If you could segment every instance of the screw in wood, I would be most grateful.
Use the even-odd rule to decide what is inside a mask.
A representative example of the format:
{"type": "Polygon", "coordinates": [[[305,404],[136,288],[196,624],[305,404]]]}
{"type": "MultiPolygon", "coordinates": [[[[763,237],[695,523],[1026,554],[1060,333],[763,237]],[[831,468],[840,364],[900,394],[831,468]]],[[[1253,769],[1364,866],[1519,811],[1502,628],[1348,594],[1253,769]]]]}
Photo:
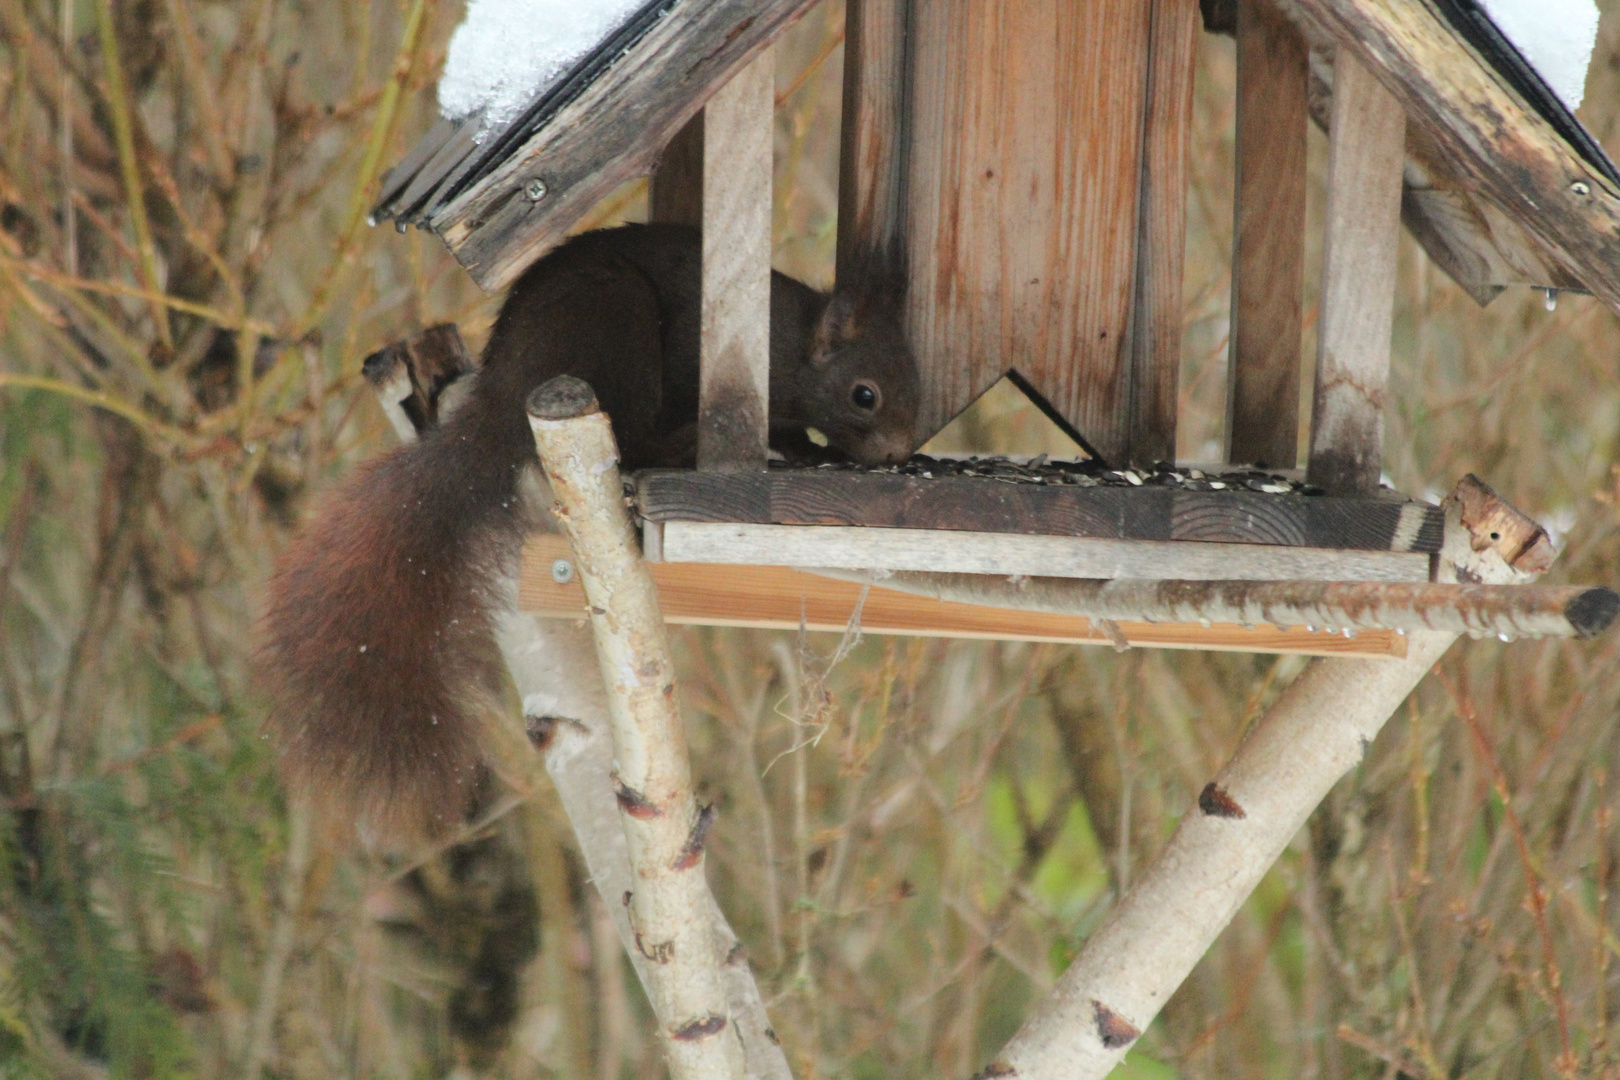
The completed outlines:
{"type": "Polygon", "coordinates": [[[1590,193],[1590,185],[1584,181],[1577,180],[1571,183],[1570,188],[1571,192],[1579,197],[1587,197],[1590,193]]]}
{"type": "Polygon", "coordinates": [[[563,559],[556,559],[553,564],[551,570],[553,581],[560,585],[566,585],[573,579],[574,569],[570,561],[563,559]]]}
{"type": "Polygon", "coordinates": [[[525,197],[531,202],[537,202],[544,198],[548,192],[547,184],[540,177],[534,177],[527,181],[524,188],[525,197]]]}

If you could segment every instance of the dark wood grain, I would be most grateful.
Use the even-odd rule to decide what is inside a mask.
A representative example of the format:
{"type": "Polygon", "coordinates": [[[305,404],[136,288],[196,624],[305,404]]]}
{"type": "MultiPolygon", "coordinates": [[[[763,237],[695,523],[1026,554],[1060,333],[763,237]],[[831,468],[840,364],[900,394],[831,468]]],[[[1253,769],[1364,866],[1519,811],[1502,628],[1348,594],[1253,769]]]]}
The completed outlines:
{"type": "Polygon", "coordinates": [[[1236,161],[1231,331],[1228,374],[1227,460],[1236,463],[1266,462],[1271,467],[1293,467],[1298,453],[1305,226],[1308,53],[1303,35],[1267,0],[1239,0],[1237,22],[1237,58],[1236,161]]]}
{"type": "Polygon", "coordinates": [[[648,206],[648,221],[702,228],[704,140],[704,114],[700,111],[679,130],[664,149],[655,172],[649,179],[648,206]]]}
{"type": "Polygon", "coordinates": [[[773,40],[813,0],[676,0],[672,10],[500,165],[434,214],[429,223],[482,288],[496,290],[511,282],[533,259],[556,245],[599,200],[624,183],[650,172],[662,148],[717,90],[773,40]],[[534,179],[544,183],[545,194],[537,200],[527,197],[534,179]]]}
{"type": "Polygon", "coordinates": [[[635,477],[637,509],[648,520],[813,525],[845,525],[1148,540],[1193,540],[1352,550],[1401,550],[1431,553],[1439,550],[1443,518],[1440,508],[1384,498],[1343,498],[1272,495],[1243,491],[1187,491],[1164,487],[1087,487],[1016,484],[974,477],[925,478],[879,474],[838,473],[719,475],[679,471],[649,471],[635,477]],[[1403,508],[1409,508],[1405,543],[1400,541],[1403,508]]]}
{"type": "Polygon", "coordinates": [[[912,0],[847,0],[846,6],[836,274],[839,286],[893,293],[903,278],[904,182],[908,140],[906,43],[911,14],[912,0]]]}

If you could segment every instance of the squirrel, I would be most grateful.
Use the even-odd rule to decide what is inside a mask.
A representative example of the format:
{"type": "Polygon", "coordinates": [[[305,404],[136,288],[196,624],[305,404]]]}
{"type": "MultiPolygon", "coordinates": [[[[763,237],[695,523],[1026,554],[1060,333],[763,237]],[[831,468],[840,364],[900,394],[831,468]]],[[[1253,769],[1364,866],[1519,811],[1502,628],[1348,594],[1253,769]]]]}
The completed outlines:
{"type": "MultiPolygon", "coordinates": [[[[480,756],[480,711],[501,693],[491,682],[494,614],[503,602],[502,583],[515,568],[525,533],[545,520],[533,496],[524,498],[539,465],[524,407],[530,391],[557,375],[572,374],[590,383],[613,426],[623,470],[692,465],[698,404],[701,238],[695,229],[669,225],[626,226],[582,234],[541,258],[518,279],[502,307],[465,400],[441,426],[367,464],[331,494],[279,558],[266,591],[256,661],[289,784],[385,833],[434,831],[469,807],[480,756]]],[[[771,277],[769,413],[772,446],[794,457],[814,452],[805,428],[819,429],[830,448],[866,465],[898,461],[910,454],[919,394],[916,367],[899,326],[872,300],[836,291],[831,297],[775,271],[771,277]]]]}

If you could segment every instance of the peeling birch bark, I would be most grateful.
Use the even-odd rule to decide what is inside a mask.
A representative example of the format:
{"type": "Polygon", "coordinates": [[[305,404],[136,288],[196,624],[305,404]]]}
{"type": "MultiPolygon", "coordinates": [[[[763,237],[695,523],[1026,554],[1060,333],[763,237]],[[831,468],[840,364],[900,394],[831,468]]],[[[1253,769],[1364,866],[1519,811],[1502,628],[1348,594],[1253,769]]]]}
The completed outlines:
{"type": "Polygon", "coordinates": [[[1413,583],[1297,581],[1088,580],[1057,578],[1008,578],[996,576],[921,572],[888,573],[817,569],[816,574],[949,601],[1125,622],[1267,625],[1353,632],[1360,629],[1435,630],[1473,636],[1593,638],[1613,625],[1620,599],[1607,587],[1413,583]]]}
{"type": "MultiPolygon", "coordinates": [[[[982,1076],[1042,1080],[1100,1080],[1116,1065],[1196,964],[1332,786],[1359,761],[1387,719],[1457,637],[1452,632],[1413,632],[1407,657],[1400,660],[1316,659],[1291,685],[1188,810],[1163,851],[1086,942],[1077,959],[982,1076]]],[[[1546,567],[1545,552],[1531,541],[1536,526],[1470,476],[1446,502],[1447,522],[1442,576],[1496,584],[1523,582],[1546,567]]]]}
{"type": "MultiPolygon", "coordinates": [[[[643,987],[651,994],[646,958],[637,951],[628,909],[621,902],[633,879],[626,842],[612,790],[613,759],[608,702],[602,680],[590,676],[595,660],[594,641],[583,617],[576,623],[538,617],[519,611],[512,595],[496,618],[496,641],[521,697],[527,732],[515,732],[503,717],[492,717],[486,743],[494,769],[520,791],[540,782],[535,765],[543,761],[577,838],[588,872],[643,987]]],[[[723,970],[729,1014],[742,1041],[748,1080],[792,1080],[792,1073],[771,1027],[764,1001],[736,936],[717,903],[710,901],[716,961],[723,970]]],[[[390,364],[377,379],[366,373],[403,442],[415,442],[419,429],[401,403],[422,389],[406,363],[390,364]]],[[[548,491],[525,492],[527,503],[539,509],[551,503],[548,491]]],[[[432,416],[424,412],[422,428],[432,427],[432,416]]]]}
{"type": "Polygon", "coordinates": [[[642,561],[625,503],[612,430],[587,383],[564,375],[537,389],[527,402],[537,449],[556,502],[553,513],[574,547],[605,687],[613,749],[613,772],[595,779],[604,789],[612,784],[633,876],[626,896],[634,945],[645,960],[645,977],[671,1075],[676,1080],[740,1080],[745,1075],[742,1043],[730,1015],[712,921],[713,902],[703,872],[702,843],[710,812],[696,807],[666,636],[651,577],[642,561]]]}
{"type": "MultiPolygon", "coordinates": [[[[498,620],[497,639],[521,697],[533,749],[538,749],[579,843],[591,883],[600,895],[639,980],[651,995],[647,959],[636,947],[629,911],[621,900],[634,881],[613,787],[613,752],[606,690],[596,672],[595,646],[582,610],[578,623],[510,610],[498,620]]],[[[747,1075],[752,1080],[791,1080],[792,1072],[774,1036],[764,1002],[736,936],[716,903],[711,909],[716,956],[725,981],[728,1012],[742,1041],[747,1075]]]]}

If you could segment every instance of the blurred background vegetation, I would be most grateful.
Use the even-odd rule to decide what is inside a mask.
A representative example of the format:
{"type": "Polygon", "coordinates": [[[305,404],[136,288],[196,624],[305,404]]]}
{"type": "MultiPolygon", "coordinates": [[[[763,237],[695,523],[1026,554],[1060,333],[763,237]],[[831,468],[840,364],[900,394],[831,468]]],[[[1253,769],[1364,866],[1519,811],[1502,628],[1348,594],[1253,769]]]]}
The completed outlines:
{"type": "MultiPolygon", "coordinates": [[[[363,218],[378,175],[432,120],[434,78],[462,6],[452,0],[0,0],[0,1077],[659,1077],[645,1006],[556,807],[543,798],[455,847],[381,857],[338,847],[283,802],[246,668],[256,588],[313,494],[392,437],[358,373],[367,352],[433,322],[459,320],[475,348],[494,310],[430,235],[369,229],[363,218]]],[[[840,657],[833,636],[676,629],[697,776],[722,813],[709,858],[710,878],[745,942],[798,1077],[966,1077],[987,1062],[1302,660],[1276,657],[868,637],[840,657]]],[[[1620,637],[1590,644],[1463,642],[1400,711],[1359,769],[1339,786],[1122,1067],[1130,1077],[1620,1077],[1620,823],[1620,637]]],[[[1547,524],[1563,551],[1553,579],[1615,583],[1620,572],[1620,321],[1593,299],[1510,291],[1483,311],[1403,239],[1386,467],[1397,488],[1434,495],[1474,470],[1547,524]]],[[[1215,459],[1223,420],[1231,219],[1233,43],[1205,35],[1200,49],[1181,389],[1181,455],[1215,459]]],[[[831,282],[842,21],[840,0],[823,0],[778,48],[778,266],[823,286],[831,282]]],[[[953,445],[984,450],[1064,449],[1038,415],[1001,390],[948,433],[953,445]]],[[[1620,155],[1620,2],[1608,0],[1583,118],[1620,155]]],[[[636,184],[602,205],[593,224],[638,217],[646,195],[636,184]]],[[[1318,235],[1325,140],[1311,133],[1313,235],[1318,235]]]]}

